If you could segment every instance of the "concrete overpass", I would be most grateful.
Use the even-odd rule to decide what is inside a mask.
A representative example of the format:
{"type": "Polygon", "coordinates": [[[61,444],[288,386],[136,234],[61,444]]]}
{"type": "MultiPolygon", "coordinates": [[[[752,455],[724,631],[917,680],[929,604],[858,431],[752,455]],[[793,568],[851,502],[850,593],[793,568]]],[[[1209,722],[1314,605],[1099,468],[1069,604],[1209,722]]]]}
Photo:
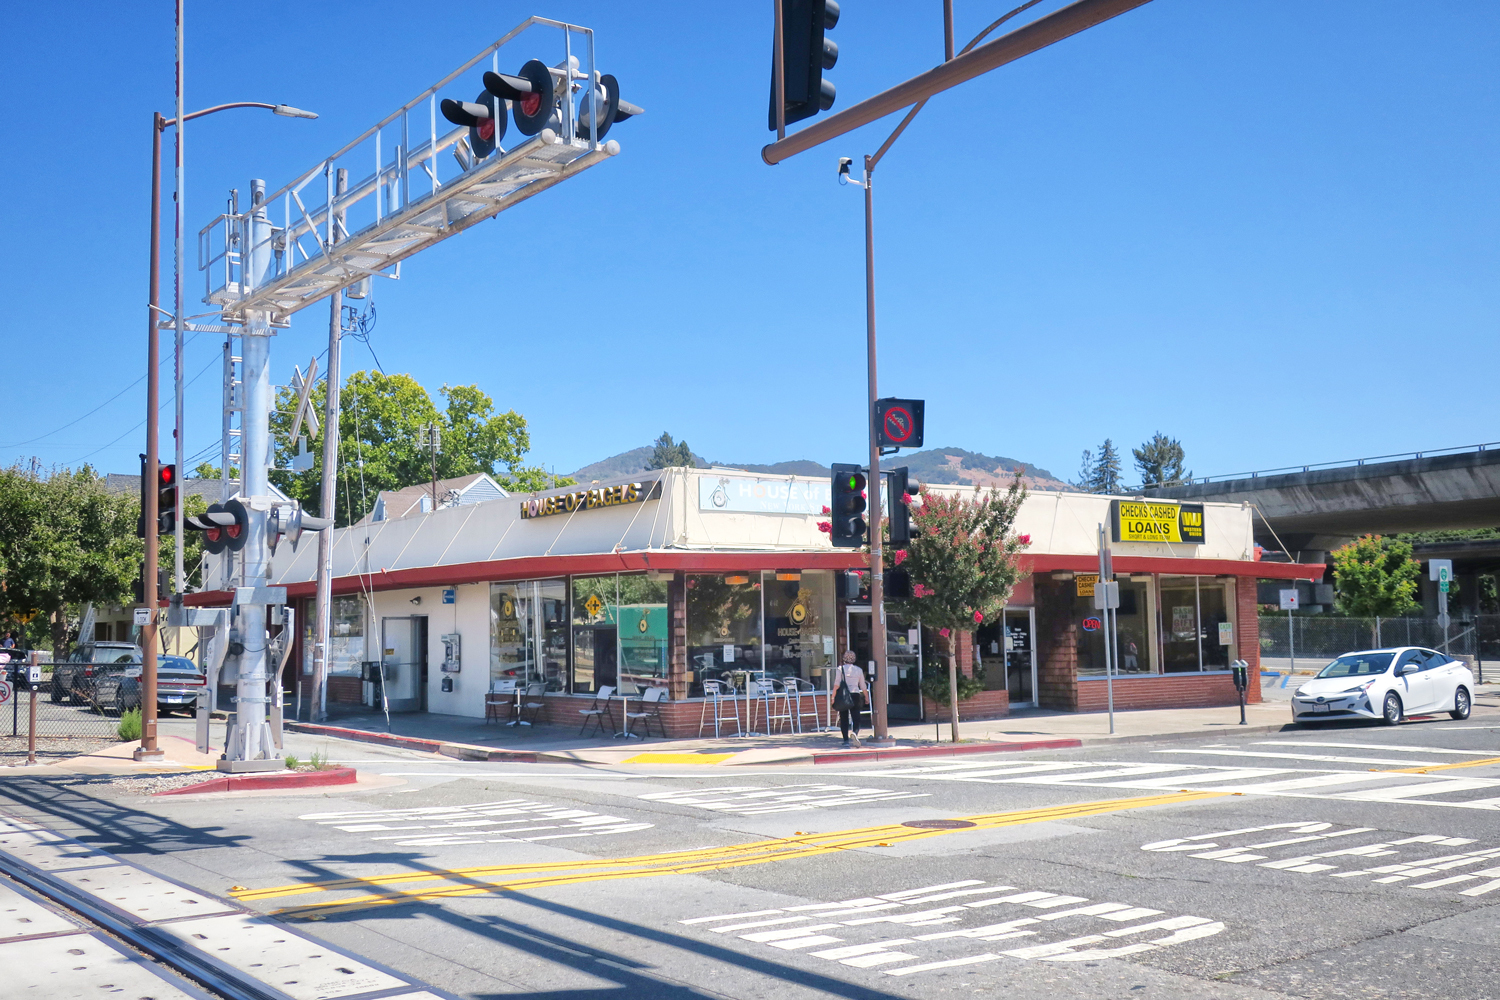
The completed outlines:
{"type": "Polygon", "coordinates": [[[1500,527],[1500,442],[1463,448],[1366,459],[1199,479],[1187,485],[1142,489],[1145,496],[1187,501],[1248,502],[1262,515],[1255,520],[1256,540],[1270,549],[1285,549],[1299,561],[1323,561],[1323,553],[1361,534],[1500,527]]]}

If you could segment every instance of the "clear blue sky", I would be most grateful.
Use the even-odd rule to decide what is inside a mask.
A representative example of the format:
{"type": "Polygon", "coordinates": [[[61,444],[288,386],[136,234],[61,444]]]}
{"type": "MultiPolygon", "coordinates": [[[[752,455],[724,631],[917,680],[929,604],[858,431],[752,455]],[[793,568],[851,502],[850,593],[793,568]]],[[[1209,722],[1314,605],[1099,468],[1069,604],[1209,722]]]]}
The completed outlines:
{"type": "MultiPolygon", "coordinates": [[[[1182,439],[1193,470],[1205,474],[1495,440],[1500,6],[1474,2],[1395,3],[1390,0],[1158,0],[933,100],[881,166],[876,191],[882,393],[927,399],[927,442],[1022,458],[1071,477],[1081,451],[1108,436],[1127,449],[1159,429],[1182,439]]],[[[254,175],[278,187],[534,12],[595,27],[602,64],[647,113],[616,128],[623,155],[409,261],[399,283],[381,283],[374,345],[387,371],[408,372],[429,388],[472,381],[530,421],[534,460],[562,471],[647,442],[665,429],[717,461],[860,460],[864,450],[862,211],[859,190],[835,184],[836,158],[874,151],[895,118],[773,167],[763,166],[771,3],[540,3],[318,4],[188,4],[188,108],[235,100],[286,102],[321,113],[316,123],[231,111],[188,128],[188,231],[196,232],[254,175]],[[507,272],[505,264],[545,247],[554,270],[548,277],[507,272]]],[[[143,443],[144,384],[75,425],[27,444],[121,390],[144,369],[150,112],[172,110],[172,3],[5,4],[0,16],[7,155],[0,159],[0,281],[7,376],[0,456],[133,472],[143,443]]],[[[841,108],[932,65],[942,57],[939,0],[845,0],[836,80],[841,108]]],[[[219,430],[218,341],[206,333],[188,348],[188,423],[189,453],[214,443],[219,430]]],[[[326,345],[327,309],[311,308],[273,343],[277,382],[326,345]]],[[[957,0],[961,43],[1010,6],[957,0]]],[[[367,349],[350,343],[345,370],[371,366],[367,349]]]]}

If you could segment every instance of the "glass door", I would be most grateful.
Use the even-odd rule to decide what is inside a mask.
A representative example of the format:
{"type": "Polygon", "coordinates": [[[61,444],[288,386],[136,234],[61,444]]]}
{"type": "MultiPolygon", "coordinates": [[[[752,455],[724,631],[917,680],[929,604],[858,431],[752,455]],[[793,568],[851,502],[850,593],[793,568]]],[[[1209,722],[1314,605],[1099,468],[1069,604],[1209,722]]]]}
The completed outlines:
{"type": "Polygon", "coordinates": [[[1036,703],[1036,665],[1034,637],[1034,608],[1003,610],[1006,686],[1011,707],[1034,707],[1036,703]]]}
{"type": "MultiPolygon", "coordinates": [[[[893,616],[887,616],[887,686],[889,719],[920,720],[924,716],[920,688],[923,668],[919,625],[909,629],[906,622],[893,616]]],[[[847,610],[847,626],[848,648],[856,654],[856,664],[865,670],[872,689],[874,685],[871,614],[869,608],[851,608],[847,610]]]]}
{"type": "Polygon", "coordinates": [[[425,652],[426,616],[385,617],[382,621],[382,666],[386,697],[390,712],[419,711],[424,708],[426,661],[425,652]]]}

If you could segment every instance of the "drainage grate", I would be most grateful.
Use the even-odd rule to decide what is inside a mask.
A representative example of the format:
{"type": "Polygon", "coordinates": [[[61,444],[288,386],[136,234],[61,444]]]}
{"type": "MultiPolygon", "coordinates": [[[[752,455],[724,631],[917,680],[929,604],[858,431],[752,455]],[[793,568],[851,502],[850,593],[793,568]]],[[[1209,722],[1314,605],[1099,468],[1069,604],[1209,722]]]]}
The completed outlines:
{"type": "Polygon", "coordinates": [[[922,829],[934,829],[947,830],[969,828],[976,826],[973,822],[961,820],[933,819],[909,821],[900,824],[906,827],[922,829]]]}

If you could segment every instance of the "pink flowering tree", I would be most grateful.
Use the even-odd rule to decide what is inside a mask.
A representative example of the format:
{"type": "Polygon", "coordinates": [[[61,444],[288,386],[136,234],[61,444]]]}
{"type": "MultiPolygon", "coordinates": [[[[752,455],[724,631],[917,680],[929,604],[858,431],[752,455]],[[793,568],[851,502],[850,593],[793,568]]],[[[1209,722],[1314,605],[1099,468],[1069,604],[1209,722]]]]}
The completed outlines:
{"type": "MultiPolygon", "coordinates": [[[[885,548],[887,578],[897,567],[910,573],[913,597],[899,601],[886,601],[888,610],[902,617],[939,630],[946,638],[954,632],[970,632],[997,618],[1022,574],[1017,556],[1030,542],[1029,536],[1014,533],[1014,520],[1027,494],[1018,474],[1007,491],[974,489],[971,495],[932,492],[923,485],[918,497],[891,498],[909,505],[914,538],[906,546],[885,548]]],[[[923,688],[930,698],[949,703],[953,737],[957,741],[958,701],[982,691],[982,681],[957,677],[956,661],[950,652],[946,679],[939,673],[923,688]]]]}

